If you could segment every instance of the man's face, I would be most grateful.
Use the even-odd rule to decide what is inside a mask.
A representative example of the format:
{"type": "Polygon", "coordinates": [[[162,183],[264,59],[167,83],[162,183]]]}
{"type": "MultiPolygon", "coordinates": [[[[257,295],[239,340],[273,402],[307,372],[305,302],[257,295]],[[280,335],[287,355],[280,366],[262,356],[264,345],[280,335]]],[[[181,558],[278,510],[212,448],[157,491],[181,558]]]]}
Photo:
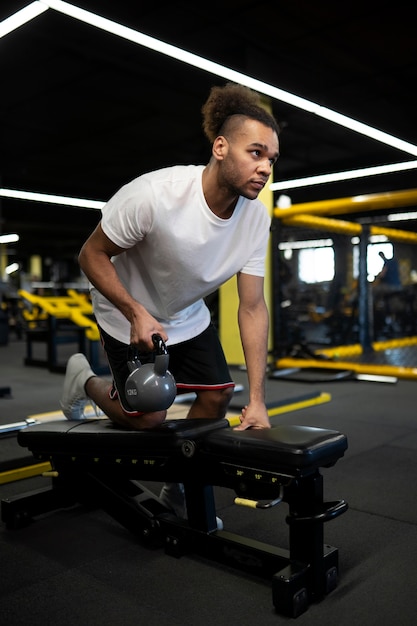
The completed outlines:
{"type": "Polygon", "coordinates": [[[247,118],[239,127],[225,139],[224,152],[220,165],[221,184],[233,193],[244,196],[249,199],[255,199],[268,181],[274,164],[279,156],[279,144],[277,135],[272,129],[259,122],[247,118]]]}

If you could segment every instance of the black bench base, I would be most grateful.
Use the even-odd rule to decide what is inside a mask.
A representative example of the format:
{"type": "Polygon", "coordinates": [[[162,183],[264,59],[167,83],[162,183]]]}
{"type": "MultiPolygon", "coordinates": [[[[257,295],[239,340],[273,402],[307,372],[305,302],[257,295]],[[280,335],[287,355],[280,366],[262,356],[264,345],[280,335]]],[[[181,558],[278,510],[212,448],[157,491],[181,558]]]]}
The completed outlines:
{"type": "Polygon", "coordinates": [[[323,502],[323,479],[319,468],[334,465],[348,447],[345,436],[335,431],[298,426],[279,426],[267,431],[232,431],[226,421],[174,420],[153,431],[124,431],[116,429],[106,419],[86,422],[62,422],[36,426],[19,432],[19,443],[29,448],[38,460],[51,460],[55,475],[50,487],[2,501],[2,519],[9,529],[24,526],[40,514],[76,504],[101,507],[126,528],[150,545],[162,546],[167,554],[178,557],[188,553],[194,553],[272,581],[272,599],[276,611],[295,618],[305,611],[310,603],[321,599],[336,587],[338,578],[338,549],[324,544],[324,524],[348,510],[345,501],[323,502]],[[230,488],[246,503],[263,509],[282,501],[288,504],[289,551],[218,529],[213,485],[230,488]],[[176,517],[137,479],[184,483],[188,517],[185,521],[176,517]]]}

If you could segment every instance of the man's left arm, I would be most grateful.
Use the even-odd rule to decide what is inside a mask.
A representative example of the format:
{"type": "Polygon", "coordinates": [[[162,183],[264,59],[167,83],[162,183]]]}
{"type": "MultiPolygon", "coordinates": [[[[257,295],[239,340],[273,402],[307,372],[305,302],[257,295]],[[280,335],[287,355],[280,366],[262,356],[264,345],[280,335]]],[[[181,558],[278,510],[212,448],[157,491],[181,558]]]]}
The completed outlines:
{"type": "Polygon", "coordinates": [[[269,315],[264,296],[264,281],[262,277],[239,273],[237,277],[239,300],[238,321],[247,370],[249,386],[249,402],[242,412],[242,423],[235,430],[244,430],[248,428],[270,428],[270,423],[265,404],[265,380],[267,364],[268,346],[269,315]]]}

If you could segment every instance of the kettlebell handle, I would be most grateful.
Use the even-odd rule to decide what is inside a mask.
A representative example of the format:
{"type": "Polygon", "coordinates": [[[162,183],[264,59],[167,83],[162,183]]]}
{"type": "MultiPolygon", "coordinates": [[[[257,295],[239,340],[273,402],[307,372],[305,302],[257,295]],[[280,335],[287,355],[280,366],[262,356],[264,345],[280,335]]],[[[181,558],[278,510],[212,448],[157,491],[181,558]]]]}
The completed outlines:
{"type": "MultiPolygon", "coordinates": [[[[167,355],[168,351],[165,343],[160,335],[156,333],[152,335],[152,339],[157,356],[158,355],[167,355]]],[[[138,367],[141,365],[140,361],[138,357],[138,350],[136,345],[130,344],[129,349],[129,357],[136,363],[138,367]]]]}
{"type": "Polygon", "coordinates": [[[152,335],[152,340],[156,351],[158,355],[163,355],[168,354],[168,351],[165,343],[160,335],[156,333],[152,335]]]}

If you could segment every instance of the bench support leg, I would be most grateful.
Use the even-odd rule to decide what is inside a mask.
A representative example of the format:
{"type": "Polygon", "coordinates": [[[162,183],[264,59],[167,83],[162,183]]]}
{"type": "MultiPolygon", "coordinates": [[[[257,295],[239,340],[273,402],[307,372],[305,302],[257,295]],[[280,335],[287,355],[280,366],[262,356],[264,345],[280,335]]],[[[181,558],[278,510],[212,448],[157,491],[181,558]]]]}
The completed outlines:
{"type": "Polygon", "coordinates": [[[289,514],[286,518],[290,528],[290,566],[275,576],[273,582],[274,606],[281,612],[289,613],[292,605],[294,618],[305,610],[310,602],[319,600],[337,586],[338,576],[338,549],[324,545],[324,523],[335,517],[346,510],[346,505],[343,501],[327,503],[323,502],[323,476],[318,472],[294,481],[287,490],[286,499],[289,505],[289,514]],[[308,568],[303,568],[302,564],[308,564],[308,568]]]}
{"type": "Polygon", "coordinates": [[[295,618],[305,611],[311,602],[320,599],[336,586],[338,570],[338,550],[323,544],[323,523],[345,511],[345,503],[323,503],[323,480],[319,472],[294,479],[285,489],[284,501],[289,505],[289,551],[226,531],[217,530],[214,494],[212,486],[194,481],[184,482],[188,516],[187,520],[178,519],[164,507],[158,497],[123,471],[115,468],[93,470],[70,465],[61,467],[57,478],[53,479],[52,487],[32,494],[24,494],[2,502],[2,519],[10,529],[28,524],[37,515],[77,503],[90,507],[100,507],[130,531],[155,546],[164,546],[167,554],[177,557],[187,553],[193,553],[268,580],[272,580],[273,605],[279,613],[295,618]]]}

